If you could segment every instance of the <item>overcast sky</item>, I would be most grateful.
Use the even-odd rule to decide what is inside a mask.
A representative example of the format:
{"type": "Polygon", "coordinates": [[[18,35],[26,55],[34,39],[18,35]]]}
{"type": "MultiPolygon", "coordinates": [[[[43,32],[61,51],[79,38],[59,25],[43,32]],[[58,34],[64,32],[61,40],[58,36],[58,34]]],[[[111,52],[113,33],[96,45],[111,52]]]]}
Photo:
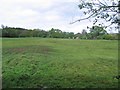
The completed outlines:
{"type": "Polygon", "coordinates": [[[91,24],[86,21],[85,21],[81,23],[69,24],[71,22],[79,18],[80,18],[81,14],[77,5],[78,5],[79,0],[1,0],[0,3],[0,24],[2,24],[8,26],[15,27],[19,27],[31,29],[37,28],[46,30],[50,30],[52,28],[61,29],[63,31],[73,32],[78,33],[76,32],[81,32],[82,29],[86,28],[87,25],[89,25],[91,24]]]}
{"type": "Polygon", "coordinates": [[[49,30],[52,28],[60,29],[60,30],[64,31],[73,32],[77,33],[83,31],[81,30],[86,29],[87,26],[91,26],[92,24],[93,23],[88,20],[82,22],[78,22],[73,24],[69,24],[69,23],[82,17],[82,13],[80,11],[78,7],[79,0],[0,0],[0,24],[1,24],[12,27],[19,27],[23,28],[32,29],[38,28],[40,29],[49,30]]]}

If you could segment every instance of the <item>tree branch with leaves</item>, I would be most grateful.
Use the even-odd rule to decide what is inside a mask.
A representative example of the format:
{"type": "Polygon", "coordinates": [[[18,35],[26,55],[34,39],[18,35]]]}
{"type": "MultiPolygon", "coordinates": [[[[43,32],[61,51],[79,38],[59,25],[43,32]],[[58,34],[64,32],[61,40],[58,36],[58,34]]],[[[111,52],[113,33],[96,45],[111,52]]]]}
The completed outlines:
{"type": "Polygon", "coordinates": [[[120,25],[120,17],[119,19],[120,15],[120,0],[80,0],[80,4],[78,6],[80,10],[83,10],[83,14],[87,17],[83,18],[81,18],[70,23],[71,24],[82,21],[83,20],[94,18],[93,23],[94,24],[95,24],[100,20],[102,19],[106,21],[107,22],[111,22],[111,24],[107,26],[106,27],[106,28],[111,25],[114,24],[118,23],[116,24],[120,25]]]}

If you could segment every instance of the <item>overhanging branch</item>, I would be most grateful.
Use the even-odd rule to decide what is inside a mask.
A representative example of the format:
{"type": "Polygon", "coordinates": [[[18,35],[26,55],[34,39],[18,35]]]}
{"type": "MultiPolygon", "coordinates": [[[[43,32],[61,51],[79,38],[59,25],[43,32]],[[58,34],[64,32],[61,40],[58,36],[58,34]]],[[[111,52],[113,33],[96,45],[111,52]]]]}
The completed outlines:
{"type": "Polygon", "coordinates": [[[97,14],[95,13],[99,11],[103,8],[107,8],[118,7],[119,9],[120,6],[119,5],[115,6],[109,6],[103,5],[105,6],[102,6],[94,13],[85,18],[79,19],[75,21],[70,23],[71,24],[82,21],[83,20],[89,19],[90,18],[95,14],[97,14]]]}
{"type": "Polygon", "coordinates": [[[96,13],[92,14],[89,16],[85,18],[76,20],[76,21],[69,23],[71,24],[75,23],[79,21],[80,23],[81,20],[85,20],[88,19],[94,15],[96,13]]]}

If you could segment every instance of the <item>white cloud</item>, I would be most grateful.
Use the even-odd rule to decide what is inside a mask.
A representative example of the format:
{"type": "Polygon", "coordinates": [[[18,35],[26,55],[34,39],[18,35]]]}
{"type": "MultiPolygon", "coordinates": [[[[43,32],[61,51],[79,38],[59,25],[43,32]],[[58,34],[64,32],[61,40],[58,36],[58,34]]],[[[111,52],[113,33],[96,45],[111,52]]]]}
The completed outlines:
{"type": "Polygon", "coordinates": [[[14,6],[19,5],[24,4],[22,5],[27,4],[25,5],[29,4],[34,6],[41,5],[39,6],[44,6],[44,7],[46,6],[50,6],[52,3],[53,2],[56,0],[1,0],[1,4],[2,3],[5,5],[16,5],[14,6]]]}
{"type": "Polygon", "coordinates": [[[59,20],[63,17],[55,10],[49,10],[51,11],[47,10],[49,11],[43,12],[43,14],[42,14],[44,19],[49,22],[52,21],[50,22],[61,21],[59,20]]]}
{"type": "Polygon", "coordinates": [[[82,29],[86,28],[86,26],[87,24],[90,25],[90,23],[85,24],[80,22],[81,23],[76,23],[72,25],[68,23],[70,23],[70,21],[73,21],[79,18],[79,14],[80,15],[78,7],[77,7],[79,0],[45,0],[1,0],[0,2],[0,6],[3,8],[0,8],[1,17],[0,20],[0,24],[4,24],[4,25],[17,27],[30,28],[38,28],[42,29],[49,30],[52,28],[56,28],[60,29],[64,31],[68,31],[78,33],[76,32],[81,32],[82,29]]]}
{"type": "Polygon", "coordinates": [[[45,19],[48,21],[56,21],[60,20],[60,16],[54,15],[48,15],[50,16],[46,16],[45,19]]]}

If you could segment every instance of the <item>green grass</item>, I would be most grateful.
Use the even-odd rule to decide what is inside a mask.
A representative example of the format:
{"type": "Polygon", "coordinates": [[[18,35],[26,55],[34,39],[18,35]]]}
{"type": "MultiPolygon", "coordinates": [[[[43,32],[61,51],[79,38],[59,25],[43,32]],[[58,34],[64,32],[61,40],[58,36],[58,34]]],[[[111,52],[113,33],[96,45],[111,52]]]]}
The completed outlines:
{"type": "Polygon", "coordinates": [[[8,87],[21,87],[25,88],[28,87],[32,88],[37,87],[59,88],[110,88],[114,88],[118,86],[118,80],[112,77],[118,75],[118,42],[113,40],[86,40],[54,39],[32,38],[3,38],[2,43],[3,47],[2,48],[3,50],[2,55],[3,55],[2,59],[2,63],[3,67],[2,66],[3,82],[3,88],[8,87]]]}

